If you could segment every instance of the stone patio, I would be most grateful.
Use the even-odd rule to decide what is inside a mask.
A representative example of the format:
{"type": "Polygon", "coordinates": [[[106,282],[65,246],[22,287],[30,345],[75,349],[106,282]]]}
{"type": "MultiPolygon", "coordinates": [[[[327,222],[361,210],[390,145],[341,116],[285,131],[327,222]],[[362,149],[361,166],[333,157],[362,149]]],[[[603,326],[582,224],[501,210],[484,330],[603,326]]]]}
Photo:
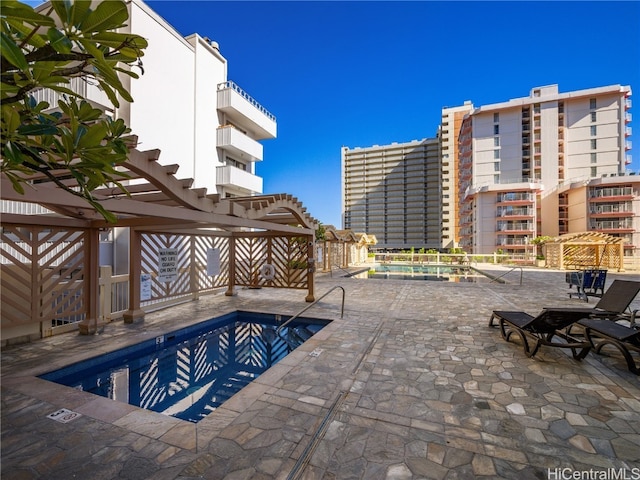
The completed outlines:
{"type": "MultiPolygon", "coordinates": [[[[292,315],[305,307],[303,290],[243,289],[236,296],[210,295],[197,301],[148,314],[144,322],[129,325],[114,321],[93,337],[67,334],[2,350],[2,480],[27,479],[291,479],[466,479],[471,478],[550,479],[579,472],[613,470],[640,478],[640,378],[629,372],[617,351],[576,361],[565,351],[543,347],[535,358],[526,358],[519,343],[503,341],[497,328],[487,326],[493,309],[517,309],[536,314],[545,306],[586,306],[583,300],[569,298],[564,271],[525,269],[521,286],[518,269],[506,275],[507,284],[373,280],[317,275],[316,297],[338,284],[346,290],[344,318],[340,319],[341,291],[333,292],[305,314],[334,321],[197,425],[38,379],[36,375],[234,310],[245,310],[292,315]],[[66,424],[46,417],[62,407],[82,415],[66,424]]],[[[640,280],[640,275],[609,272],[607,286],[616,278],[640,280]]],[[[640,298],[632,306],[640,309],[640,298]]]]}

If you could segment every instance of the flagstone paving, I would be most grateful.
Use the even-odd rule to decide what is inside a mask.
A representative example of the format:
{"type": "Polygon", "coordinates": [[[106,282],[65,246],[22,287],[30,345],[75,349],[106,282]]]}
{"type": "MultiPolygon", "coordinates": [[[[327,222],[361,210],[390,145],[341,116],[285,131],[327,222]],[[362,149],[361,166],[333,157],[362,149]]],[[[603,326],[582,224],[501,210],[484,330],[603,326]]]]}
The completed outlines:
{"type": "MultiPolygon", "coordinates": [[[[508,284],[372,280],[317,275],[317,297],[337,284],[346,290],[344,318],[340,318],[340,291],[330,294],[305,314],[334,321],[197,425],[38,379],[35,375],[238,309],[292,315],[305,307],[306,290],[240,289],[236,296],[213,295],[182,305],[148,314],[144,322],[129,325],[113,321],[99,335],[83,336],[70,333],[2,350],[1,473],[2,479],[229,479],[457,479],[480,478],[529,479],[559,478],[558,473],[612,470],[640,477],[640,378],[628,372],[620,354],[590,355],[580,363],[558,349],[542,348],[535,358],[527,358],[519,344],[505,341],[487,324],[493,309],[515,309],[537,314],[544,306],[586,306],[582,300],[568,298],[564,272],[526,269],[520,286],[518,269],[507,275],[508,284]],[[62,407],[82,415],[66,424],[46,417],[62,407]]],[[[640,280],[638,275],[609,272],[608,285],[615,278],[640,280]]],[[[640,298],[632,306],[640,309],[640,298]]]]}

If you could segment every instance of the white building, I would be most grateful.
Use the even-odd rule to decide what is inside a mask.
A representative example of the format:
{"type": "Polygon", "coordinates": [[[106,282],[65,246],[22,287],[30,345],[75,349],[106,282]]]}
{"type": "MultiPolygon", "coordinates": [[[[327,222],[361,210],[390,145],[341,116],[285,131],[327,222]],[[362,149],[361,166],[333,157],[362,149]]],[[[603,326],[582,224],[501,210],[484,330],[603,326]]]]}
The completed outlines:
{"type": "MultiPolygon", "coordinates": [[[[141,0],[132,0],[129,4],[130,16],[126,30],[146,38],[149,43],[142,58],[144,73],[138,80],[123,75],[123,81],[134,99],[133,103],[121,102],[121,107],[115,110],[97,87],[78,81],[73,86],[85,96],[117,118],[122,118],[138,138],[140,150],[161,149],[160,164],[179,164],[178,177],[194,179],[193,188],[207,188],[207,194],[218,194],[223,197],[260,194],[263,190],[263,180],[255,174],[255,163],[263,160],[263,147],[260,141],[275,138],[277,133],[276,117],[228,78],[228,63],[221,53],[218,44],[195,33],[185,38],[141,0]]],[[[56,105],[56,94],[42,91],[39,96],[56,105]]]]}
{"type": "MultiPolygon", "coordinates": [[[[137,80],[123,74],[121,79],[133,98],[133,103],[123,102],[116,110],[97,85],[77,79],[69,86],[107,114],[124,120],[138,140],[138,150],[160,150],[159,163],[163,165],[178,165],[177,176],[182,179],[193,179],[192,188],[206,188],[206,195],[218,194],[220,198],[252,196],[263,193],[263,179],[256,175],[255,163],[263,160],[263,147],[260,141],[277,137],[276,117],[228,78],[228,64],[217,43],[195,33],[184,37],[141,0],[132,0],[128,3],[129,17],[125,30],[144,37],[149,43],[142,58],[144,72],[137,80]]],[[[101,265],[113,265],[116,275],[128,272],[129,248],[127,229],[117,228],[103,234],[101,246],[101,265]]],[[[58,94],[47,89],[35,93],[36,98],[57,106],[58,94]]],[[[30,205],[18,206],[3,202],[3,211],[21,212],[30,205]]],[[[35,9],[41,11],[47,9],[47,3],[35,9]]]]}

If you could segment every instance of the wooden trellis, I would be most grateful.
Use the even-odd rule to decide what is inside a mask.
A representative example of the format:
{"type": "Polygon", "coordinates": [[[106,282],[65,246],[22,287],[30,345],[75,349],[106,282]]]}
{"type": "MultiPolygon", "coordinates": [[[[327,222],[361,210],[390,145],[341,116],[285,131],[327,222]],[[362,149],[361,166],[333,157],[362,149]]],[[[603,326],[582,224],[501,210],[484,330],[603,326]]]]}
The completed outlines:
{"type": "Polygon", "coordinates": [[[623,270],[624,266],[624,239],[601,233],[584,232],[564,235],[544,244],[544,252],[547,266],[552,268],[569,269],[601,268],[623,270]]]}
{"type": "MultiPolygon", "coordinates": [[[[127,160],[120,166],[130,182],[127,193],[106,186],[92,192],[93,198],[118,218],[115,224],[109,224],[84,200],[64,190],[44,175],[35,174],[29,177],[30,187],[28,196],[16,192],[4,174],[0,175],[1,200],[38,204],[46,209],[46,215],[31,215],[19,213],[3,213],[1,220],[2,232],[1,262],[2,268],[2,342],[18,337],[29,340],[51,333],[51,322],[59,318],[80,320],[77,327],[81,333],[97,332],[101,308],[99,251],[100,232],[115,227],[129,228],[129,271],[127,300],[129,307],[122,315],[127,322],[145,317],[144,307],[184,299],[196,299],[200,293],[227,286],[227,295],[234,293],[233,285],[309,289],[305,301],[313,301],[313,241],[317,223],[297,199],[287,194],[278,194],[220,199],[218,195],[207,195],[206,189],[191,187],[193,180],[176,178],[177,166],[157,163],[160,153],[157,149],[144,152],[132,149],[127,160]],[[177,251],[177,277],[158,279],[158,264],[161,248],[177,251]],[[207,256],[213,249],[219,257],[218,273],[207,274],[207,256]],[[260,269],[267,262],[276,270],[272,279],[265,278],[260,269]],[[143,279],[145,287],[144,300],[141,295],[143,279]]],[[[70,187],[74,186],[69,172],[58,173],[70,187]]]]}

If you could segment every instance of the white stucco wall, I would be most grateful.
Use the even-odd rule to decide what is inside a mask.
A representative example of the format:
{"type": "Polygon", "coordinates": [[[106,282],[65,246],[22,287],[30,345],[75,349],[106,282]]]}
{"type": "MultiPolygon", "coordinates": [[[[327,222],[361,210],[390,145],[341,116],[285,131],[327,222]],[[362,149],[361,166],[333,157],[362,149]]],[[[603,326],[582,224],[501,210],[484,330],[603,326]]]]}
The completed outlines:
{"type": "Polygon", "coordinates": [[[195,56],[192,47],[170,26],[144,4],[132,3],[130,23],[133,32],[146,38],[150,42],[143,58],[144,74],[140,79],[132,81],[130,91],[135,101],[130,107],[129,125],[133,134],[138,135],[140,150],[161,149],[160,164],[179,164],[180,168],[176,175],[180,178],[193,177],[195,173],[194,126],[194,70],[195,56]]]}
{"type": "Polygon", "coordinates": [[[227,76],[227,62],[212,46],[199,36],[191,36],[187,38],[195,50],[195,96],[197,100],[194,105],[195,127],[193,142],[195,146],[195,156],[198,160],[195,164],[194,169],[195,187],[206,187],[209,193],[216,193],[216,167],[222,166],[216,146],[216,130],[220,124],[217,112],[217,85],[225,81],[227,76]]]}

